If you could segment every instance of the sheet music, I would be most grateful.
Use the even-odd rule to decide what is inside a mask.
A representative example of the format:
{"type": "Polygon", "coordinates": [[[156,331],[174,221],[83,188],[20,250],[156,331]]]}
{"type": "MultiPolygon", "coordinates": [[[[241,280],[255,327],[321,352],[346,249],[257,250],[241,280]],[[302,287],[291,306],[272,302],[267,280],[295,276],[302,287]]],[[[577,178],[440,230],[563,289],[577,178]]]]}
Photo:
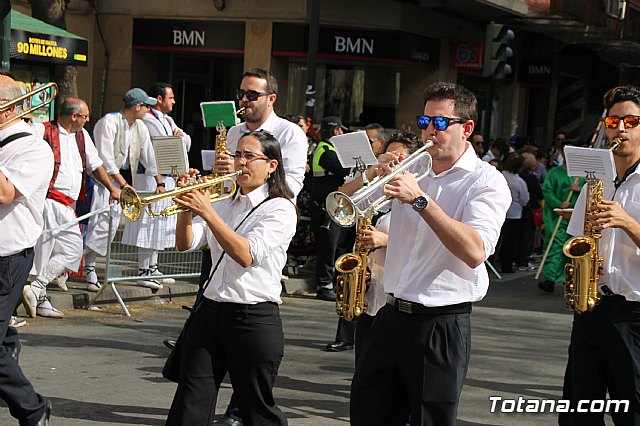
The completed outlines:
{"type": "Polygon", "coordinates": [[[616,175],[612,151],[605,149],[597,149],[571,146],[567,145],[564,149],[566,159],[568,175],[574,177],[586,177],[588,172],[593,174],[598,179],[609,181],[614,181],[616,175]]]}
{"type": "Polygon", "coordinates": [[[211,101],[209,102],[201,102],[200,106],[202,114],[204,127],[216,127],[219,121],[222,121],[225,127],[230,127],[236,125],[239,121],[236,116],[235,101],[211,101]]]}
{"type": "Polygon", "coordinates": [[[174,166],[176,167],[175,172],[180,173],[188,173],[188,159],[186,149],[180,137],[170,136],[172,137],[156,137],[152,138],[152,142],[155,153],[156,161],[159,174],[170,174],[174,173],[174,166]]]}
{"type": "Polygon", "coordinates": [[[204,171],[208,171],[212,170],[215,162],[216,151],[214,150],[201,150],[202,162],[202,166],[204,171]]]}
{"type": "Polygon", "coordinates": [[[367,134],[363,130],[333,137],[330,140],[336,150],[341,165],[346,168],[352,168],[356,166],[356,159],[359,158],[366,166],[377,164],[377,160],[371,148],[367,134]]]}

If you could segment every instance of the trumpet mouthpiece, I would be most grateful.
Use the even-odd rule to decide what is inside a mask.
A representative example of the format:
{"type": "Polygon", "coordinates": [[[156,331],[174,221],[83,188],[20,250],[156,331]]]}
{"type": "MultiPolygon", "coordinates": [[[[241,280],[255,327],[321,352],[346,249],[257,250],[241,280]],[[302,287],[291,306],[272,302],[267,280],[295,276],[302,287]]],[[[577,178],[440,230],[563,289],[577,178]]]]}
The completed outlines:
{"type": "Polygon", "coordinates": [[[425,142],[425,146],[428,148],[433,146],[434,144],[435,143],[431,140],[426,140],[425,142]]]}
{"type": "Polygon", "coordinates": [[[236,111],[236,115],[241,116],[239,115],[243,115],[245,111],[245,107],[242,107],[236,111]]]}

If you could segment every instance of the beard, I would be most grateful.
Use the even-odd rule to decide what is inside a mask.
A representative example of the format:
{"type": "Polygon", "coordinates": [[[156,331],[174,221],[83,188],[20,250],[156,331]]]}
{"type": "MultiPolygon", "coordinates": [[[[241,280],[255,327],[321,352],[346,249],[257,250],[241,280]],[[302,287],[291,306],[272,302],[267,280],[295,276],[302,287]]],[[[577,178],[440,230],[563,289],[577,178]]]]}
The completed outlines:
{"type": "Polygon", "coordinates": [[[261,123],[265,119],[266,105],[262,105],[255,101],[253,106],[246,105],[241,105],[248,109],[242,114],[242,118],[245,122],[252,123],[261,123]]]}

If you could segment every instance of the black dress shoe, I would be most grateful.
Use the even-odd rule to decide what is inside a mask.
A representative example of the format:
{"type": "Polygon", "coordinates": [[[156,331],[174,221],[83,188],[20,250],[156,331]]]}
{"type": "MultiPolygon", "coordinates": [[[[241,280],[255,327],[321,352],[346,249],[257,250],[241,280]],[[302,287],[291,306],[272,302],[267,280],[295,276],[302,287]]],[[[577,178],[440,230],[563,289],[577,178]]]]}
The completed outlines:
{"type": "Polygon", "coordinates": [[[354,345],[350,343],[344,342],[335,342],[329,344],[325,346],[325,351],[332,352],[338,352],[342,351],[351,350],[354,348],[354,345]]]}
{"type": "Polygon", "coordinates": [[[549,293],[553,293],[554,291],[554,284],[556,284],[552,281],[547,280],[538,282],[538,287],[543,291],[549,293]]]}
{"type": "Polygon", "coordinates": [[[172,339],[167,339],[163,341],[163,344],[170,349],[174,349],[176,344],[176,340],[172,339]]]}
{"type": "Polygon", "coordinates": [[[322,288],[318,290],[316,295],[316,299],[327,301],[331,301],[335,302],[336,300],[336,295],[333,289],[326,289],[322,288]]]}
{"type": "Polygon", "coordinates": [[[46,402],[46,407],[42,417],[41,417],[36,426],[49,426],[49,422],[51,414],[52,409],[52,405],[50,401],[48,399],[46,402]]]}

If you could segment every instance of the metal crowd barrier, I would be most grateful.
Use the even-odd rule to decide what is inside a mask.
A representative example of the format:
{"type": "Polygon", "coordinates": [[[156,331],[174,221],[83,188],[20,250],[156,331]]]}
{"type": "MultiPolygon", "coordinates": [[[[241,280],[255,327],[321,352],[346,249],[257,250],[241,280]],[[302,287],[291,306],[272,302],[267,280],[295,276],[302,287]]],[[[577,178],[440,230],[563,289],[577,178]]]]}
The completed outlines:
{"type": "MultiPolygon", "coordinates": [[[[131,316],[116,286],[126,282],[133,284],[143,278],[139,276],[138,263],[138,247],[122,244],[125,220],[122,216],[114,238],[108,246],[105,261],[104,275],[100,275],[100,269],[95,267],[102,285],[101,289],[91,298],[86,307],[86,310],[93,305],[106,288],[110,288],[125,314],[131,316]]],[[[158,266],[163,275],[153,276],[153,279],[160,280],[167,278],[181,279],[188,278],[196,278],[200,276],[202,260],[202,251],[198,250],[194,252],[186,253],[178,252],[174,246],[158,252],[158,266]]],[[[117,204],[112,204],[109,213],[109,219],[110,229],[112,222],[111,217],[115,210],[120,208],[117,204]]]]}

